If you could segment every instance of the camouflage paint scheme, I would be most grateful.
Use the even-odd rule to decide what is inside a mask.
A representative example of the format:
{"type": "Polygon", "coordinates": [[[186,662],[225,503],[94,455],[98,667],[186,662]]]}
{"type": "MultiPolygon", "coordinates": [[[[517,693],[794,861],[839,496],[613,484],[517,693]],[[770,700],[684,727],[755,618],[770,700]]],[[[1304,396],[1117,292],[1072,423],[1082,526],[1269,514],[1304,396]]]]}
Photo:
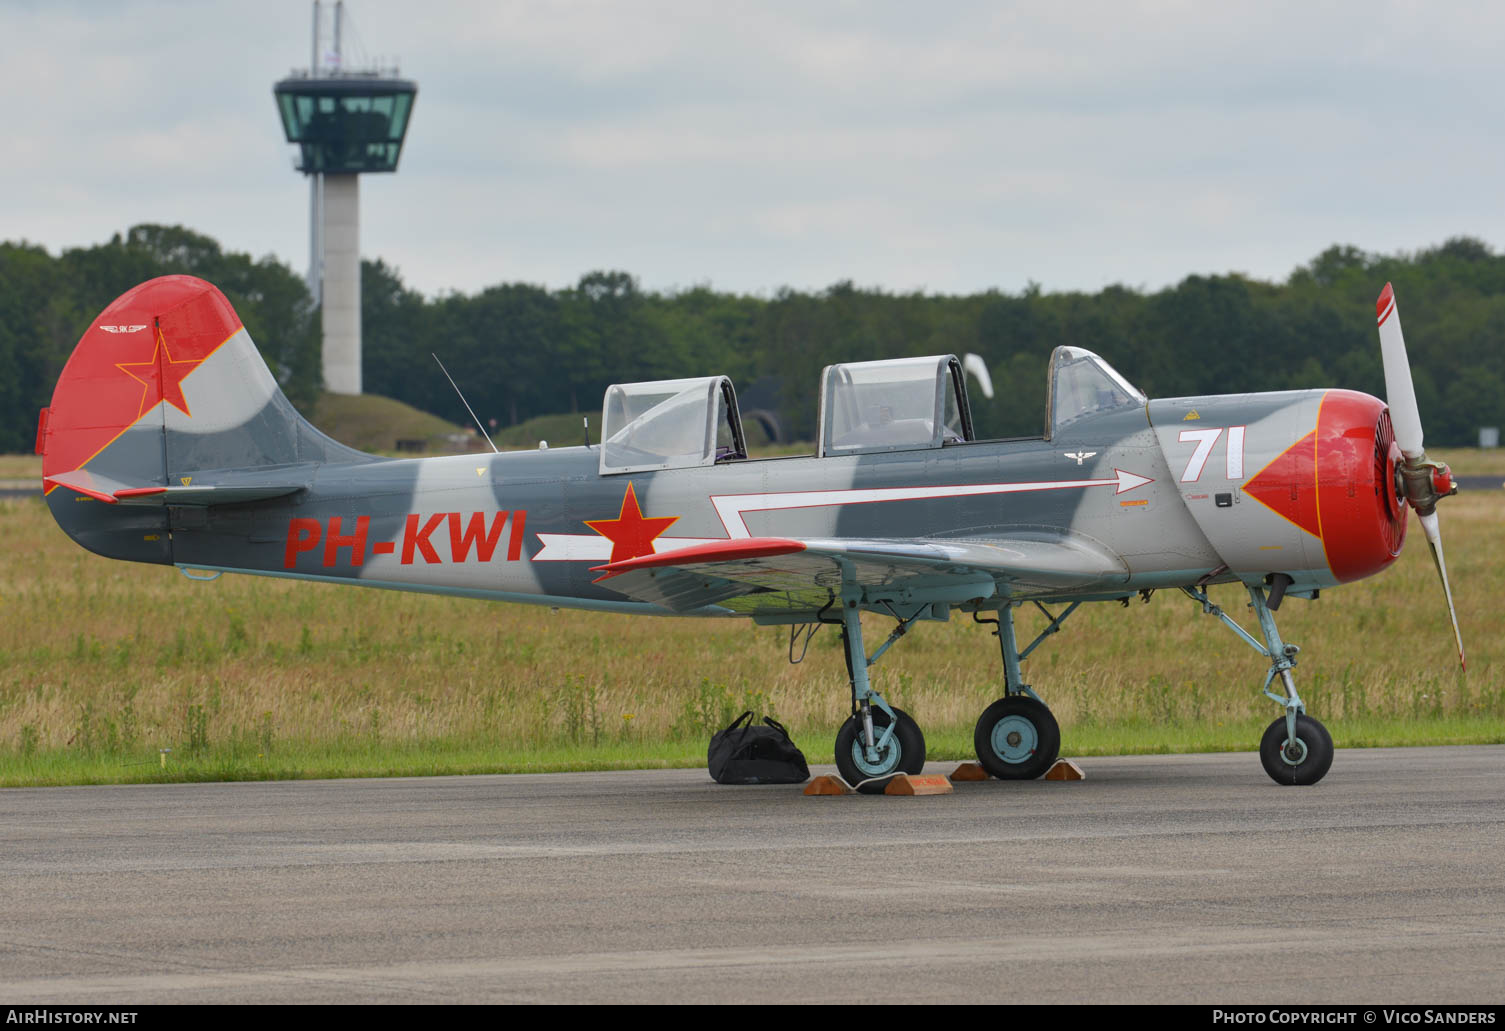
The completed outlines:
{"type": "MultiPolygon", "coordinates": [[[[931,443],[774,459],[712,457],[685,468],[603,473],[602,445],[405,460],[358,453],[324,436],[297,413],[281,392],[226,298],[212,285],[183,275],[150,281],[122,295],[92,324],[65,367],[38,430],[47,504],[74,541],[105,557],[583,609],[718,617],[750,616],[764,623],[843,622],[852,668],[854,719],[863,721],[849,777],[883,767],[877,758],[903,718],[868,687],[857,611],[881,611],[900,620],[945,619],[955,610],[998,610],[1009,700],[1035,709],[986,714],[978,726],[979,758],[991,747],[1008,774],[1009,748],[1054,721],[1019,679],[1010,605],[1026,600],[1123,600],[1137,591],[1243,581],[1260,613],[1266,643],[1244,638],[1273,659],[1265,693],[1286,707],[1287,765],[1301,762],[1306,719],[1289,674],[1293,662],[1266,611],[1264,585],[1309,597],[1314,591],[1379,572],[1399,555],[1407,524],[1395,468],[1400,457],[1384,402],[1364,394],[1330,389],[1148,401],[1091,353],[1059,347],[1052,363],[1050,437],[973,442],[937,429],[931,443]],[[1115,404],[1065,413],[1055,371],[1076,367],[1108,379],[1115,404]],[[1269,694],[1277,674],[1288,697],[1269,694]]],[[[954,359],[933,359],[937,418],[966,408],[964,379],[954,359]]],[[[726,386],[733,435],[740,444],[734,398],[726,386]]],[[[923,763],[923,738],[907,738],[923,763]]]]}
{"type": "Polygon", "coordinates": [[[601,475],[598,446],[418,459],[381,459],[344,448],[309,425],[284,398],[222,293],[191,277],[166,277],[138,287],[112,304],[84,336],[62,375],[39,440],[48,502],[58,522],[80,545],[108,557],[189,567],[341,581],[557,606],[700,615],[762,614],[780,621],[824,606],[841,570],[824,555],[843,551],[859,561],[871,601],[915,583],[980,585],[977,595],[947,601],[1112,599],[1145,589],[1290,575],[1295,594],[1378,572],[1399,553],[1406,522],[1373,457],[1385,431],[1382,401],[1347,391],[1309,391],[1172,399],[1076,420],[1051,438],[974,442],[873,454],[729,461],[703,467],[601,475]],[[745,538],[824,542],[818,556],[700,559],[683,567],[714,586],[674,598],[640,570],[600,580],[612,542],[585,522],[620,518],[629,487],[644,520],[674,519],[640,555],[745,538]],[[975,494],[844,503],[839,492],[950,487],[976,488],[975,494]],[[763,510],[746,496],[806,494],[799,506],[763,510]],[[1232,461],[1230,428],[1240,428],[1242,460],[1232,461]],[[714,501],[745,513],[728,527],[714,501]],[[1343,555],[1328,555],[1341,535],[1343,555]]]}

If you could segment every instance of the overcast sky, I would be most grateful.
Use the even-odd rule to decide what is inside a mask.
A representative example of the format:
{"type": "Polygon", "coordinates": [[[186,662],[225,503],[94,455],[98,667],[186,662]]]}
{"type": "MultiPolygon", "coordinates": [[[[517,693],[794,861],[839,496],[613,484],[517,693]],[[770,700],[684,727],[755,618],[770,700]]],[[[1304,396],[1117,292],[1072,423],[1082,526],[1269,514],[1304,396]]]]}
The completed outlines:
{"type": "MultiPolygon", "coordinates": [[[[420,89],[399,172],[362,176],[362,248],[426,294],[518,281],[565,287],[593,268],[624,268],[658,291],[701,284],[742,292],[822,288],[842,279],[895,291],[1018,291],[1033,279],[1048,290],[1171,285],[1188,274],[1230,272],[1280,280],[1335,241],[1383,252],[1420,249],[1461,233],[1503,243],[1505,5],[1497,3],[1056,2],[577,2],[352,0],[346,5],[366,56],[394,56],[420,89]]],[[[5,149],[0,154],[0,237],[60,248],[98,243],[138,222],[181,223],[255,256],[274,254],[302,274],[307,264],[308,192],[274,110],[272,82],[309,63],[311,4],[305,0],[115,0],[111,2],[0,0],[5,149]]]]}

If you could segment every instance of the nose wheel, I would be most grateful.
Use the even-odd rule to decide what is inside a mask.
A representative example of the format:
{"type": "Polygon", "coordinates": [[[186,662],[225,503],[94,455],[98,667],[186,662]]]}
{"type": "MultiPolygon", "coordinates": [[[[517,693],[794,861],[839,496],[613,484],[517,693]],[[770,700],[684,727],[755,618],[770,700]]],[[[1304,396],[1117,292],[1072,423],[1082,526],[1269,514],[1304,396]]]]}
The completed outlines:
{"type": "Polygon", "coordinates": [[[980,763],[991,776],[1001,779],[1034,779],[1044,775],[1060,754],[1060,733],[1058,723],[1048,708],[1036,699],[1023,695],[1012,695],[997,700],[987,708],[977,722],[974,734],[974,746],[980,763]]]}
{"type": "Polygon", "coordinates": [[[1266,730],[1260,743],[1260,758],[1265,771],[1277,783],[1289,785],[1309,785],[1317,783],[1328,771],[1334,758],[1334,747],[1329,733],[1322,723],[1302,713],[1295,718],[1295,738],[1290,735],[1287,718],[1277,718],[1266,730]]]}
{"type": "MultiPolygon", "coordinates": [[[[1300,648],[1283,641],[1276,626],[1271,603],[1260,584],[1247,584],[1251,605],[1259,619],[1265,641],[1263,645],[1211,601],[1203,589],[1182,587],[1181,591],[1201,604],[1205,612],[1218,618],[1256,650],[1272,660],[1264,681],[1263,694],[1285,710],[1285,715],[1275,720],[1263,735],[1259,749],[1262,767],[1272,779],[1281,785],[1311,785],[1321,780],[1330,769],[1334,756],[1334,747],[1329,733],[1321,723],[1307,715],[1292,674],[1300,648]],[[1286,690],[1283,696],[1270,690],[1277,683],[1286,690]]],[[[1283,588],[1272,596],[1277,605],[1283,588]]]]}

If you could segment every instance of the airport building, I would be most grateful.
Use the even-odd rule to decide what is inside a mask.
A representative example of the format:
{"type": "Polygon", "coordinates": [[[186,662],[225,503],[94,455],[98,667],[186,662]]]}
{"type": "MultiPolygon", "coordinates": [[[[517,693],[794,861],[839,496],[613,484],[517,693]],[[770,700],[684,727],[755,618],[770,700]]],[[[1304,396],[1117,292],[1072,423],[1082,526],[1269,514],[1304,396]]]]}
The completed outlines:
{"type": "Polygon", "coordinates": [[[315,0],[313,7],[313,45],[311,66],[275,83],[274,92],[286,139],[300,148],[296,168],[310,180],[310,292],[322,309],[323,373],[326,389],[343,394],[362,393],[359,198],[360,174],[396,171],[417,91],[416,83],[399,77],[395,66],[386,69],[376,65],[346,69],[344,55],[347,24],[342,0],[334,5],[331,35],[324,33],[322,4],[315,0]]]}

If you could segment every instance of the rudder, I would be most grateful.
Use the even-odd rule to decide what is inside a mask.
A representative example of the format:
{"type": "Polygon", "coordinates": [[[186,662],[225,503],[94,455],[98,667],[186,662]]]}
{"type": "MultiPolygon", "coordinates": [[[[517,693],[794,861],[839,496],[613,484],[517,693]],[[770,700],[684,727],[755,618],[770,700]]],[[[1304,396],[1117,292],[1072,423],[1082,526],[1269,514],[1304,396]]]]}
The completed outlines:
{"type": "Polygon", "coordinates": [[[38,450],[43,454],[43,490],[59,523],[78,543],[103,554],[142,561],[172,562],[166,504],[147,511],[124,512],[131,502],[210,479],[252,482],[270,469],[280,469],[279,479],[330,461],[364,461],[372,458],[332,441],[305,421],[283,394],[228,300],[214,285],[190,276],[166,276],[146,282],[119,297],[86,330],[64,368],[39,430],[38,450]]]}

